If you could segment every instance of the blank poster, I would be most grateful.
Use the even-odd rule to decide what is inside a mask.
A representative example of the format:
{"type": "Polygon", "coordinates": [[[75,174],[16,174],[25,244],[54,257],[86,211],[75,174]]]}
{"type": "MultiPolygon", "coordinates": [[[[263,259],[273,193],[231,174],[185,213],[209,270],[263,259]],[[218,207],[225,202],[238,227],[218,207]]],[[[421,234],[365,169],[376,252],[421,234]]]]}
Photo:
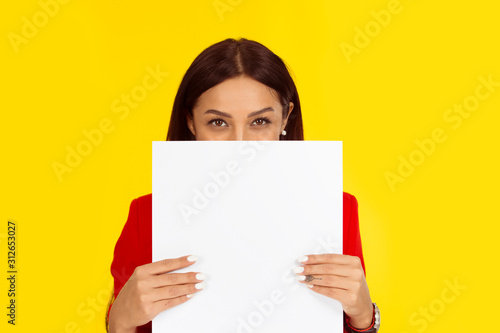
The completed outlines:
{"type": "Polygon", "coordinates": [[[300,264],[295,259],[306,254],[342,253],[342,141],[163,141],[153,143],[153,261],[189,255],[198,255],[198,261],[193,265],[173,272],[201,272],[206,274],[205,287],[186,302],[159,314],[153,321],[153,332],[183,333],[188,332],[219,333],[225,332],[246,333],[343,332],[343,314],[341,305],[338,301],[317,293],[297,281],[292,269],[300,264]]]}

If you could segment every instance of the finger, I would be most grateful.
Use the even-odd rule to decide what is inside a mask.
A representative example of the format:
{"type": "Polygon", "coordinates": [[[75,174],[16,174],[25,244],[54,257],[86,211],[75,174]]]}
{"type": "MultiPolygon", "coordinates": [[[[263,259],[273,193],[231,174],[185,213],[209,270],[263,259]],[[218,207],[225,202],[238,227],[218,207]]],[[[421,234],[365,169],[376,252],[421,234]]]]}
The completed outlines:
{"type": "Polygon", "coordinates": [[[152,287],[155,288],[171,285],[193,283],[198,283],[202,281],[206,278],[205,274],[197,272],[189,272],[185,273],[169,273],[161,274],[153,276],[152,283],[152,287]]]}
{"type": "Polygon", "coordinates": [[[151,309],[151,318],[153,318],[161,312],[168,309],[172,308],[189,300],[191,298],[186,295],[182,295],[182,296],[174,298],[160,300],[153,303],[151,309]]]}
{"type": "Polygon", "coordinates": [[[159,274],[166,273],[182,268],[189,266],[196,262],[197,258],[196,256],[188,256],[190,255],[171,259],[165,259],[137,267],[142,269],[140,270],[147,274],[159,274]]]}
{"type": "Polygon", "coordinates": [[[312,255],[314,254],[303,256],[297,259],[300,262],[304,264],[320,264],[325,263],[345,265],[351,264],[356,257],[351,256],[347,255],[331,253],[323,254],[312,255]]]}
{"type": "Polygon", "coordinates": [[[344,305],[347,301],[349,296],[349,292],[343,289],[338,288],[334,288],[316,285],[310,285],[310,289],[315,292],[331,298],[335,299],[344,305]]]}
{"type": "Polygon", "coordinates": [[[310,275],[306,276],[302,275],[299,275],[298,278],[304,278],[304,280],[297,279],[298,281],[307,285],[315,285],[335,288],[347,290],[352,289],[354,285],[352,281],[348,278],[339,276],[329,275],[310,275]],[[306,277],[310,277],[309,279],[306,277]]]}
{"type": "Polygon", "coordinates": [[[195,284],[191,283],[190,284],[176,285],[166,286],[155,289],[152,300],[153,302],[163,300],[174,298],[185,295],[192,294],[201,291],[204,287],[204,282],[200,282],[195,284]]]}
{"type": "Polygon", "coordinates": [[[294,272],[301,275],[324,274],[342,276],[346,277],[351,276],[352,270],[349,266],[333,264],[317,264],[315,265],[307,265],[299,266],[294,269],[294,272]]]}

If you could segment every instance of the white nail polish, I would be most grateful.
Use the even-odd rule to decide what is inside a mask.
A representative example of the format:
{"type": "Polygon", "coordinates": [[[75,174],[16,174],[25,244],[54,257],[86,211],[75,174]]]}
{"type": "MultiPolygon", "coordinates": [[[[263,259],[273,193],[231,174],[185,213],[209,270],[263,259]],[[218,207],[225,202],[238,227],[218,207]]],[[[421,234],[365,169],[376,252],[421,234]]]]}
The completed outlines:
{"type": "Polygon", "coordinates": [[[305,262],[309,259],[308,258],[307,256],[302,256],[298,258],[297,261],[300,262],[305,262]]]}
{"type": "Polygon", "coordinates": [[[188,261],[193,262],[197,260],[197,256],[194,255],[190,255],[187,259],[188,261]]]}
{"type": "Polygon", "coordinates": [[[300,275],[296,276],[297,280],[300,281],[304,281],[306,278],[307,277],[303,275],[300,275]]]}
{"type": "Polygon", "coordinates": [[[200,280],[204,280],[206,277],[207,276],[203,273],[200,273],[196,274],[196,279],[200,280]]]}
{"type": "Polygon", "coordinates": [[[205,285],[204,284],[202,281],[201,283],[199,283],[195,284],[195,288],[198,289],[203,289],[205,285]]]}
{"type": "Polygon", "coordinates": [[[187,298],[191,298],[195,295],[193,294],[189,294],[185,296],[187,296],[187,298]]]}
{"type": "Polygon", "coordinates": [[[309,288],[313,288],[314,285],[312,285],[308,284],[307,287],[309,288]]]}
{"type": "Polygon", "coordinates": [[[294,273],[302,273],[304,271],[304,267],[295,267],[293,270],[294,273]]]}

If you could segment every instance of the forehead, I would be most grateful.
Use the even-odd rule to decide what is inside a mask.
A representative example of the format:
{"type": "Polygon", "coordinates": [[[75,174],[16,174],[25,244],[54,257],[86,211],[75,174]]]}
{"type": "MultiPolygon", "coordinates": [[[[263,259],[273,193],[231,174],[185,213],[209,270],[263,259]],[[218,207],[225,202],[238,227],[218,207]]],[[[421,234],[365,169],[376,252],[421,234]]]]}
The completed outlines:
{"type": "Polygon", "coordinates": [[[277,96],[277,93],[267,86],[253,79],[246,76],[231,78],[226,80],[206,91],[198,98],[197,108],[203,109],[208,108],[212,108],[223,111],[254,111],[266,107],[271,106],[276,108],[280,103],[277,96]]]}

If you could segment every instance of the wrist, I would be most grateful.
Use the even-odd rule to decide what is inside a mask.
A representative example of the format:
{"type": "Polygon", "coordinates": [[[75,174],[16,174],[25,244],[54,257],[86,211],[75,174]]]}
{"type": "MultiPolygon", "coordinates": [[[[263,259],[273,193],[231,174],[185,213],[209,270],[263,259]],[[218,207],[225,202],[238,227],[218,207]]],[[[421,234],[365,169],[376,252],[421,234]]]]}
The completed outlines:
{"type": "Polygon", "coordinates": [[[110,323],[109,329],[109,333],[135,333],[137,332],[136,327],[128,328],[123,327],[119,327],[115,325],[111,325],[110,323]]]}
{"type": "Polygon", "coordinates": [[[358,323],[356,323],[356,318],[361,318],[360,316],[351,319],[348,315],[344,313],[344,328],[346,332],[352,333],[356,333],[360,332],[365,333],[375,333],[379,331],[380,325],[380,312],[376,303],[372,303],[372,319],[371,324],[367,327],[361,328],[361,326],[357,327],[353,325],[358,323]]]}
{"type": "Polygon", "coordinates": [[[358,330],[364,330],[369,328],[373,326],[374,316],[374,309],[372,304],[370,304],[370,308],[362,314],[358,316],[354,317],[352,317],[348,316],[348,322],[350,326],[358,330]]]}
{"type": "Polygon", "coordinates": [[[136,327],[125,326],[122,324],[124,323],[119,320],[115,320],[114,316],[110,314],[109,327],[109,333],[135,333],[137,332],[136,327]]]}

